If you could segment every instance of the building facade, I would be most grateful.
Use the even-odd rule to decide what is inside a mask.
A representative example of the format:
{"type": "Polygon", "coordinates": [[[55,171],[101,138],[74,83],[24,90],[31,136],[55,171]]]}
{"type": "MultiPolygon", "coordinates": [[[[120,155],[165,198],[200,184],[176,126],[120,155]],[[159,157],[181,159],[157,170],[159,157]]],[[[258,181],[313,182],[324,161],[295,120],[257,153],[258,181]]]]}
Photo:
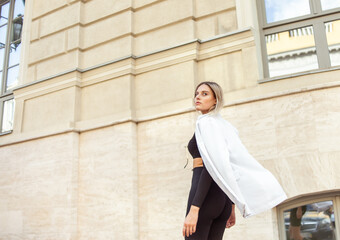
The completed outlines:
{"type": "Polygon", "coordinates": [[[339,225],[340,221],[340,63],[339,59],[340,19],[340,2],[327,0],[289,1],[245,0],[0,0],[1,11],[0,28],[1,81],[0,108],[0,239],[104,239],[173,240],[182,238],[181,234],[191,179],[191,158],[186,147],[194,131],[197,114],[193,105],[194,86],[203,81],[217,81],[224,89],[225,105],[221,114],[238,129],[243,142],[251,154],[278,179],[288,196],[287,201],[268,211],[244,220],[238,212],[236,226],[226,230],[224,239],[275,239],[286,240],[289,233],[289,220],[291,209],[306,206],[300,234],[307,239],[340,239],[339,225]],[[188,158],[190,163],[184,168],[188,158]]]}

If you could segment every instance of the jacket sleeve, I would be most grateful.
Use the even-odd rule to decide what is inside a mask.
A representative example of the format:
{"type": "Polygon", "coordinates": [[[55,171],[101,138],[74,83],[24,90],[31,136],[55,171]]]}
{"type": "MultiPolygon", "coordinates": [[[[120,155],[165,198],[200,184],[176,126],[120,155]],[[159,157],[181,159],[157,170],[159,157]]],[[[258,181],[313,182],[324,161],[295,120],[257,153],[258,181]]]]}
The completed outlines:
{"type": "Polygon", "coordinates": [[[197,135],[197,141],[198,147],[204,163],[208,171],[212,178],[216,183],[227,195],[233,203],[238,203],[238,208],[244,209],[244,203],[245,203],[237,183],[232,166],[230,162],[229,148],[228,143],[224,135],[225,133],[224,126],[220,124],[217,120],[208,116],[203,118],[198,121],[196,127],[197,135]]]}
{"type": "Polygon", "coordinates": [[[217,122],[213,119],[207,117],[206,119],[202,119],[202,121],[198,122],[198,129],[200,137],[198,141],[196,141],[201,143],[198,143],[199,149],[201,155],[205,165],[206,165],[209,172],[213,171],[215,174],[212,175],[218,175],[228,173],[228,178],[233,179],[233,173],[231,165],[230,166],[229,155],[228,144],[226,140],[223,135],[223,131],[217,122]],[[201,149],[203,145],[204,149],[201,149]],[[201,150],[205,150],[202,153],[201,150]]]}
{"type": "Polygon", "coordinates": [[[272,208],[284,201],[287,197],[280,184],[274,176],[257,161],[246,149],[233,127],[219,115],[208,115],[199,118],[196,125],[197,136],[197,142],[200,153],[207,170],[213,179],[217,184],[228,196],[236,205],[243,217],[248,217],[272,208]]]}

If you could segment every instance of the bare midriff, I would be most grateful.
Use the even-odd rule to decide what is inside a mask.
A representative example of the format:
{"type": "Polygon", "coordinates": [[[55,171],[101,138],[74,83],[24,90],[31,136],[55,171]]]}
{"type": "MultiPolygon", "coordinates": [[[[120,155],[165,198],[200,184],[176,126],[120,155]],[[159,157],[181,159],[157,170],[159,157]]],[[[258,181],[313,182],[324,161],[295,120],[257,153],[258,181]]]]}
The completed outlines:
{"type": "Polygon", "coordinates": [[[199,167],[203,167],[203,162],[202,158],[194,158],[193,161],[193,168],[199,167]]]}

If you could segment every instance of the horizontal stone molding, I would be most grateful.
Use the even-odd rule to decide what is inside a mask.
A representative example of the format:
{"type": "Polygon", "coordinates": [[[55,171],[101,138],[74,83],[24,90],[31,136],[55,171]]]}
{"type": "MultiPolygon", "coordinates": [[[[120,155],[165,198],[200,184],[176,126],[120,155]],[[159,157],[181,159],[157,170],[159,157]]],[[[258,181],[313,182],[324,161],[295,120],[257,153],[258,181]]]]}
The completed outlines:
{"type": "MultiPolygon", "coordinates": [[[[37,81],[19,86],[15,89],[19,89],[29,85],[60,76],[70,72],[75,71],[82,73],[86,72],[122,61],[129,59],[136,61],[135,65],[131,65],[131,70],[127,73],[137,74],[178,63],[190,60],[201,60],[223,54],[229,52],[242,49],[242,47],[250,46],[254,46],[254,39],[250,28],[240,30],[226,34],[222,34],[212,38],[203,40],[195,39],[169,48],[163,49],[138,56],[132,55],[117,59],[95,66],[83,69],[79,68],[72,69],[46,78],[37,80],[37,81]]],[[[69,50],[74,52],[75,49],[69,50]]],[[[79,49],[81,52],[85,50],[79,49]]],[[[49,60],[51,57],[47,57],[49,60]]]]}
{"type": "MultiPolygon", "coordinates": [[[[186,2],[186,7],[179,15],[174,16],[170,14],[165,17],[159,14],[159,20],[154,23],[147,24],[148,20],[145,24],[141,24],[138,18],[145,19],[144,15],[149,16],[147,8],[156,5],[161,4],[160,9],[164,10],[168,4],[172,9],[177,5],[171,2],[167,3],[165,0],[151,2],[138,8],[133,7],[134,3],[120,3],[118,7],[114,7],[113,3],[108,6],[113,11],[109,11],[102,6],[95,5],[95,1],[65,1],[59,2],[55,9],[50,9],[46,4],[41,1],[37,1],[38,6],[42,9],[42,13],[33,16],[32,21],[32,27],[30,41],[30,45],[40,45],[40,41],[49,41],[64,32],[67,37],[64,41],[66,47],[69,41],[76,43],[73,39],[77,39],[78,46],[72,46],[73,50],[85,51],[110,41],[114,41],[124,37],[128,34],[132,36],[137,41],[132,44],[138,45],[137,38],[146,35],[152,35],[156,32],[184,22],[192,21],[195,24],[206,18],[211,18],[230,11],[236,11],[235,6],[229,3],[221,8],[204,12],[199,16],[195,15],[195,3],[186,2]],[[107,26],[117,26],[110,28],[108,32],[97,30],[103,38],[93,39],[85,35],[93,35],[94,29],[104,28],[107,26]],[[79,28],[78,33],[72,32],[71,36],[67,36],[67,32],[75,28],[79,28]],[[99,8],[92,13],[90,9],[95,7],[99,8]],[[100,9],[105,10],[102,15],[98,14],[100,9]]],[[[33,49],[31,55],[33,55],[28,63],[30,65],[46,60],[55,55],[50,55],[46,58],[39,55],[35,56],[33,49]]],[[[43,52],[52,50],[46,47],[41,50],[43,52]]],[[[185,39],[190,38],[193,36],[189,36],[185,39]]],[[[66,52],[71,49],[65,49],[66,52]]]]}
{"type": "MultiPolygon", "coordinates": [[[[9,133],[0,137],[0,147],[41,138],[72,132],[79,133],[107,127],[128,122],[141,123],[147,121],[155,120],[161,118],[167,117],[179,114],[184,114],[190,112],[195,112],[194,106],[190,108],[180,109],[174,111],[161,114],[154,115],[146,117],[137,118],[129,116],[123,117],[119,119],[112,119],[111,116],[99,119],[84,121],[76,122],[70,122],[68,126],[62,125],[40,131],[24,133],[20,134],[10,134],[13,132],[9,132],[9,133]]],[[[269,93],[261,96],[257,96],[232,100],[223,106],[226,107],[242,104],[258,101],[294,94],[328,88],[340,87],[340,81],[335,82],[318,84],[313,86],[305,87],[298,88],[290,90],[285,90],[269,93]]]]}
{"type": "MultiPolygon", "coordinates": [[[[223,56],[236,51],[241,54],[246,49],[254,49],[254,40],[251,29],[244,30],[222,35],[209,39],[201,40],[197,39],[169,48],[139,56],[128,56],[106,63],[84,69],[74,68],[56,75],[50,76],[28,84],[24,84],[14,89],[14,94],[17,104],[17,121],[24,114],[24,108],[25,101],[56,92],[72,89],[75,99],[73,105],[78,103],[82,89],[126,76],[130,83],[128,93],[131,97],[132,105],[122,112],[113,112],[109,115],[86,119],[82,119],[75,108],[75,117],[69,120],[65,120],[60,126],[50,126],[46,129],[23,132],[19,129],[0,137],[0,146],[50,135],[62,133],[69,131],[82,132],[109,126],[123,122],[130,121],[137,123],[184,113],[196,111],[191,105],[192,99],[187,95],[183,98],[174,99],[174,102],[165,102],[163,107],[165,111],[158,111],[160,106],[149,104],[145,107],[136,108],[133,103],[136,96],[134,92],[134,86],[136,79],[140,75],[150,73],[156,75],[164,69],[181,69],[185,66],[194,67],[196,62],[207,60],[214,57],[223,56]],[[178,65],[182,68],[174,67],[178,65]]],[[[230,90],[225,93],[226,102],[225,107],[287,95],[324,88],[339,87],[340,83],[337,78],[340,69],[332,71],[293,77],[280,82],[276,81],[260,84],[255,81],[255,85],[251,85],[238,89],[230,90]],[[327,73],[327,77],[320,76],[327,73]]],[[[189,75],[193,71],[188,69],[189,75]]],[[[141,79],[148,80],[147,76],[141,79]]]]}
{"type": "MultiPolygon", "coordinates": [[[[107,127],[128,122],[141,123],[146,121],[150,121],[179,114],[184,114],[190,112],[195,112],[194,107],[189,107],[170,112],[162,113],[155,115],[149,115],[151,116],[137,118],[137,117],[128,116],[129,113],[125,113],[125,117],[121,115],[119,119],[113,119],[117,116],[109,116],[102,118],[91,120],[75,122],[69,122],[69,126],[62,125],[40,131],[17,134],[10,134],[13,132],[10,132],[6,135],[0,136],[0,146],[4,146],[41,138],[61,134],[72,132],[79,133],[107,127]]],[[[260,95],[253,94],[256,96],[244,97],[236,96],[232,96],[234,99],[223,105],[226,107],[274,98],[289,95],[329,88],[340,87],[340,81],[333,81],[335,82],[322,83],[305,87],[301,87],[288,90],[284,90],[273,92],[265,93],[259,96],[260,95]]],[[[224,98],[228,97],[229,99],[231,93],[226,93],[224,98]]],[[[244,91],[240,91],[241,96],[247,95],[244,91]]],[[[254,89],[248,89],[248,95],[250,92],[254,92],[254,89]]],[[[188,99],[186,100],[190,101],[193,99],[188,99]]],[[[59,89],[65,88],[64,86],[59,89]]]]}

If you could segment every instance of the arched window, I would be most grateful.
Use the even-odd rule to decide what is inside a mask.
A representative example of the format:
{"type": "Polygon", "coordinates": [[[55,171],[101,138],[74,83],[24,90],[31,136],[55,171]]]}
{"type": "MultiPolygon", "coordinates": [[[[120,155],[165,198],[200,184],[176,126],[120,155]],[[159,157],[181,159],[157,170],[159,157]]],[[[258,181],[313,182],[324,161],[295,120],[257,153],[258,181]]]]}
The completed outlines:
{"type": "Polygon", "coordinates": [[[294,199],[278,207],[278,220],[280,240],[300,239],[309,240],[340,240],[339,224],[340,218],[339,219],[340,207],[340,191],[327,193],[319,194],[308,196],[302,196],[294,199]]]}

